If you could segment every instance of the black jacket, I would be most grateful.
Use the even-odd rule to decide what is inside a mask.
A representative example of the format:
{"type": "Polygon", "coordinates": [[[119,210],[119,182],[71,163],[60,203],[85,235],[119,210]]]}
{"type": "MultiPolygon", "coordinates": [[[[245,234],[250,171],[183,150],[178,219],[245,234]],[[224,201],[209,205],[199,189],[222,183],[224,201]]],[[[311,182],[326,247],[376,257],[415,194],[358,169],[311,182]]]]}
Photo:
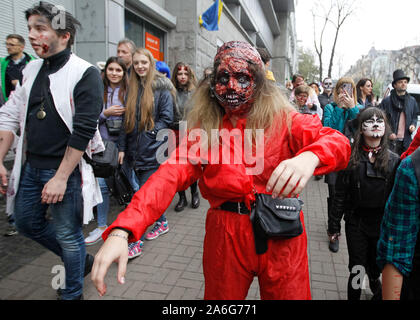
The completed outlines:
{"type": "Polygon", "coordinates": [[[412,125],[416,126],[417,124],[418,105],[414,97],[410,96],[407,92],[408,99],[407,103],[404,109],[400,109],[392,103],[391,95],[394,93],[390,92],[392,94],[383,100],[379,106],[380,109],[384,110],[386,114],[393,133],[397,133],[400,116],[402,110],[404,110],[406,117],[406,126],[403,145],[405,150],[409,147],[412,141],[411,133],[409,131],[409,127],[412,125]]]}
{"type": "Polygon", "coordinates": [[[333,201],[333,208],[332,212],[338,216],[355,214],[359,211],[364,212],[371,210],[374,212],[380,212],[382,217],[388,197],[392,190],[394,182],[395,175],[400,159],[398,155],[389,150],[389,155],[388,170],[386,176],[375,170],[373,165],[369,161],[367,155],[363,154],[362,158],[358,167],[344,170],[338,173],[335,189],[336,192],[333,201]]]}
{"type": "Polygon", "coordinates": [[[322,109],[324,109],[326,105],[331,104],[334,100],[333,101],[334,96],[332,92],[330,96],[328,96],[325,92],[319,95],[318,94],[318,99],[320,103],[322,109]]]}
{"type": "Polygon", "coordinates": [[[362,102],[364,101],[360,98],[358,98],[358,103],[364,107],[365,108],[373,107],[373,105],[371,101],[370,102],[368,98],[366,101],[367,102],[362,102]]]}
{"type": "MultiPolygon", "coordinates": [[[[173,87],[171,81],[165,77],[157,77],[153,83],[154,99],[154,120],[155,126],[153,130],[149,131],[138,131],[138,120],[133,131],[127,134],[124,128],[122,129],[119,137],[118,146],[120,152],[125,152],[125,156],[130,166],[138,170],[146,170],[158,168],[160,164],[157,158],[157,150],[167,141],[167,137],[164,141],[157,141],[157,135],[160,130],[164,129],[168,129],[173,122],[174,116],[174,112],[173,99],[170,91],[173,87]]],[[[136,110],[137,114],[137,119],[140,119],[139,98],[136,110]]],[[[139,97],[141,97],[144,89],[140,86],[139,93],[139,97]]]]}

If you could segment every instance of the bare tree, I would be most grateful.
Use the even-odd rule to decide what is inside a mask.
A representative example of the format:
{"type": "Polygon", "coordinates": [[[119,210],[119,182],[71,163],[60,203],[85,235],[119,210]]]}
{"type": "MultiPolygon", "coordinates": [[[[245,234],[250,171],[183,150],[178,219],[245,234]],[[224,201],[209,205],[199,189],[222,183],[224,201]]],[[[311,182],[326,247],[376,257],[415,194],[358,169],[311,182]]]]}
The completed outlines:
{"type": "Polygon", "coordinates": [[[400,61],[400,68],[407,71],[411,74],[413,83],[419,83],[420,77],[419,78],[420,70],[420,46],[411,46],[413,47],[408,47],[401,50],[402,51],[402,55],[400,61]]]}
{"type": "Polygon", "coordinates": [[[331,25],[334,27],[334,39],[330,55],[330,60],[328,70],[328,76],[331,77],[338,38],[343,25],[356,10],[355,5],[358,0],[330,0],[327,7],[324,6],[326,1],[316,0],[312,8],[314,39],[314,45],[316,53],[318,57],[320,70],[319,74],[320,81],[322,81],[324,69],[323,62],[324,36],[328,30],[328,26],[331,25]],[[317,37],[317,22],[319,22],[321,32],[317,37]]]}
{"type": "Polygon", "coordinates": [[[334,8],[335,14],[335,18],[327,18],[335,28],[335,35],[333,44],[331,52],[330,61],[328,71],[328,76],[331,77],[334,60],[334,57],[337,43],[339,34],[341,29],[343,25],[350,16],[354,13],[356,0],[351,1],[347,0],[336,0],[331,4],[334,8]]]}
{"type": "Polygon", "coordinates": [[[319,0],[315,2],[315,3],[312,9],[313,23],[314,41],[314,45],[316,53],[318,57],[319,65],[319,81],[323,81],[323,42],[325,31],[329,21],[329,17],[334,6],[330,5],[327,11],[320,0],[319,0]],[[323,23],[319,37],[318,39],[316,29],[317,24],[316,22],[317,18],[321,18],[323,23]],[[319,16],[318,9],[322,9],[323,11],[322,15],[319,16]]]}

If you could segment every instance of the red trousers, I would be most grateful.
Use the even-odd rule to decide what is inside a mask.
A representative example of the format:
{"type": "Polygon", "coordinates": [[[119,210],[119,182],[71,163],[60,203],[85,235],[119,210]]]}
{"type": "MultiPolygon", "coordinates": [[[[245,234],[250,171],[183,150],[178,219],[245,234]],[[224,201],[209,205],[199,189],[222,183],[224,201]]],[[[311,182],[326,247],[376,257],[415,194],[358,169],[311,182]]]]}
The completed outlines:
{"type": "MultiPolygon", "coordinates": [[[[311,300],[307,252],[307,238],[305,228],[302,235],[293,239],[277,240],[269,240],[267,253],[260,255],[256,255],[252,225],[248,215],[240,215],[236,213],[210,209],[207,216],[206,227],[206,233],[204,244],[203,265],[205,281],[205,300],[244,300],[247,296],[249,288],[253,281],[255,275],[259,278],[260,296],[262,300],[311,300]]],[[[301,220],[303,223],[303,216],[301,212],[301,220]]]]}

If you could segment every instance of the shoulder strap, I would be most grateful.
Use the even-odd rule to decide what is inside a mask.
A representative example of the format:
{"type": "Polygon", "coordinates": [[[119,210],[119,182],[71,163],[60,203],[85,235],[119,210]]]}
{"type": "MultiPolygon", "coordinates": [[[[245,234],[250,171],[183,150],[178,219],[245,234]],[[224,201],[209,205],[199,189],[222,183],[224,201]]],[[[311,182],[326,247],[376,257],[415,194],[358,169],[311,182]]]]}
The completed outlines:
{"type": "Polygon", "coordinates": [[[419,190],[420,188],[420,146],[411,156],[415,171],[415,172],[419,186],[419,190]]]}

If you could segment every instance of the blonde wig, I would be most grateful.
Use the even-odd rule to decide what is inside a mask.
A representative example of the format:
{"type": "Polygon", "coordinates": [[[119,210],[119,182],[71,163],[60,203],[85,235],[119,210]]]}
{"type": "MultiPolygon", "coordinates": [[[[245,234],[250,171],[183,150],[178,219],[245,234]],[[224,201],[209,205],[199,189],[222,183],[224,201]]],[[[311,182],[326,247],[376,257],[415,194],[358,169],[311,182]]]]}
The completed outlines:
{"type": "MultiPolygon", "coordinates": [[[[257,129],[264,129],[266,136],[270,129],[275,130],[276,128],[272,127],[275,119],[285,120],[290,130],[291,124],[289,113],[295,109],[289,102],[285,96],[273,82],[266,79],[264,70],[256,65],[249,64],[250,69],[256,80],[257,86],[254,90],[255,92],[253,105],[247,117],[247,122],[246,129],[252,130],[252,143],[255,143],[257,129]]],[[[218,64],[216,63],[213,70],[212,81],[201,81],[190,101],[193,107],[187,118],[189,131],[196,128],[201,128],[207,133],[209,146],[211,143],[211,130],[221,128],[225,111],[219,104],[212,92],[212,87],[215,83],[218,64]]],[[[282,120],[278,123],[284,123],[282,120]]]]}

